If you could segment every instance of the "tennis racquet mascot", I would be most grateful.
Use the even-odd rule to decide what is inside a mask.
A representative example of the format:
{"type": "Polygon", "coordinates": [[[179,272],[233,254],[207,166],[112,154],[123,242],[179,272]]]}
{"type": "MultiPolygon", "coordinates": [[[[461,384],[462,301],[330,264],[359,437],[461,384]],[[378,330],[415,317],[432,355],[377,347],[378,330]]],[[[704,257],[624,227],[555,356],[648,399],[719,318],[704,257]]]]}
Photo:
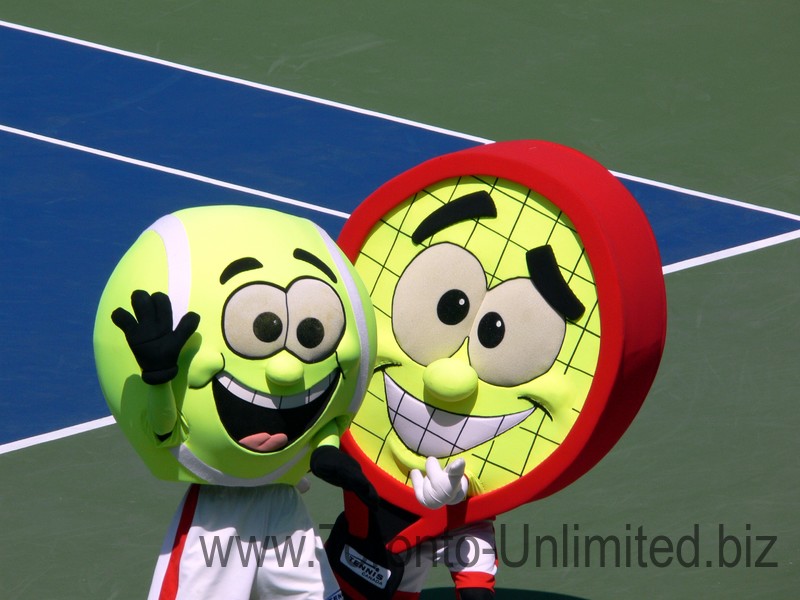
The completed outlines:
{"type": "Polygon", "coordinates": [[[191,208],[163,217],[143,233],[117,265],[100,299],[94,334],[95,359],[102,390],[117,422],[149,468],[160,478],[191,483],[166,538],[151,586],[150,599],[342,598],[319,538],[295,487],[310,468],[323,479],[351,490],[372,507],[377,497],[356,462],[338,449],[339,438],[361,402],[374,364],[375,326],[370,300],[357,273],[328,235],[308,220],[261,208],[234,206],[191,208]]]}
{"type": "Polygon", "coordinates": [[[516,141],[486,145],[433,159],[387,182],[360,205],[343,228],[338,242],[363,278],[375,307],[378,330],[377,362],[366,398],[341,446],[358,461],[383,500],[377,512],[369,512],[353,493],[345,494],[345,508],[325,546],[344,593],[354,598],[418,598],[432,563],[447,564],[461,600],[493,597],[497,561],[492,518],[503,512],[558,491],[591,468],[608,452],[633,419],[655,376],[664,345],[666,312],[663,276],[654,236],[639,206],[615,177],[593,160],[565,146],[536,141],[516,141]]]}

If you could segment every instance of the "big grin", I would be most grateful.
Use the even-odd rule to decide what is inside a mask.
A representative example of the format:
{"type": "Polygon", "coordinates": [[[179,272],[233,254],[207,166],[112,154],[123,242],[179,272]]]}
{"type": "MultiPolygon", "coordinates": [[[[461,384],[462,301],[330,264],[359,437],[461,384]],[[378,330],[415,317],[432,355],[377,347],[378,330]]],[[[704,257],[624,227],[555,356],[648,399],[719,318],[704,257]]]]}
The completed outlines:
{"type": "Polygon", "coordinates": [[[221,373],[212,382],[213,393],[219,417],[229,436],[242,446],[257,452],[270,452],[279,450],[297,439],[315,423],[327,405],[338,383],[340,374],[338,370],[331,373],[309,389],[287,396],[270,395],[247,387],[227,373],[221,373]]]}
{"type": "Polygon", "coordinates": [[[396,433],[405,446],[421,456],[430,456],[441,458],[452,456],[473,448],[496,437],[522,422],[534,411],[536,407],[511,414],[486,417],[453,413],[424,403],[404,390],[384,372],[384,380],[390,421],[396,433]]]}

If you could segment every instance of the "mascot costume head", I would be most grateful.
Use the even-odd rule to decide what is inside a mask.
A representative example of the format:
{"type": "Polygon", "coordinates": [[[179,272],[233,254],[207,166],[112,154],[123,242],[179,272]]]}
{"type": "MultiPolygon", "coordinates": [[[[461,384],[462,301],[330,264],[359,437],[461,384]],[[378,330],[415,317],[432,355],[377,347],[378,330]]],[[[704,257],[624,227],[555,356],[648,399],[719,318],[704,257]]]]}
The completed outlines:
{"type": "Polygon", "coordinates": [[[375,332],[370,300],[353,268],[327,234],[311,222],[271,210],[239,206],[214,206],[182,210],[160,219],[139,237],[114,270],[100,300],[94,337],[96,363],[102,390],[117,422],[153,473],[163,479],[246,487],[277,482],[296,483],[308,469],[310,440],[332,422],[346,423],[359,406],[370,371],[375,332]],[[159,442],[149,420],[146,384],[121,327],[125,324],[124,313],[115,326],[109,316],[121,307],[131,307],[138,317],[148,318],[147,299],[132,293],[135,289],[168,296],[171,306],[170,327],[178,325],[187,312],[197,314],[200,322],[178,357],[177,376],[169,382],[177,405],[178,421],[169,443],[159,442]]]}

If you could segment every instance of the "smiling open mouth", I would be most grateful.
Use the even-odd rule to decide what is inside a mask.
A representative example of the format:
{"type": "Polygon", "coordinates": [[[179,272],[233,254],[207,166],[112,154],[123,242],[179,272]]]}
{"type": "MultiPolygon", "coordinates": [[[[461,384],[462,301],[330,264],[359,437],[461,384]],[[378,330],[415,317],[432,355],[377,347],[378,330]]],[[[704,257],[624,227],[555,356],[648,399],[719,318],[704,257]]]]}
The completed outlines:
{"type": "Polygon", "coordinates": [[[221,373],[212,381],[212,389],[219,417],[229,436],[242,446],[257,452],[270,452],[279,450],[297,439],[315,423],[327,405],[339,381],[340,371],[335,371],[310,388],[298,393],[284,396],[272,395],[249,388],[226,373],[221,373]]]}
{"type": "Polygon", "coordinates": [[[536,407],[507,415],[483,417],[459,414],[433,407],[419,400],[404,390],[384,372],[384,380],[390,421],[399,438],[409,449],[422,456],[430,456],[441,458],[452,456],[473,448],[496,437],[522,422],[535,411],[536,407]]]}

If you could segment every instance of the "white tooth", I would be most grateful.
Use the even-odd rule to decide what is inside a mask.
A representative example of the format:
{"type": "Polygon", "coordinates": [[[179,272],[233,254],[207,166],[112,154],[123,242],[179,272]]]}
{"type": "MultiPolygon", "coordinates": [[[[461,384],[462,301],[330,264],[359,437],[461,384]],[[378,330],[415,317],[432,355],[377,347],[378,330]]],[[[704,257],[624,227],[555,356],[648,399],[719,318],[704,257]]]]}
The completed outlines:
{"type": "Polygon", "coordinates": [[[282,397],[281,404],[281,409],[286,409],[295,408],[304,405],[306,402],[306,398],[307,392],[304,391],[298,394],[287,396],[282,397]]]}
{"type": "Polygon", "coordinates": [[[278,409],[279,405],[280,397],[276,397],[263,394],[256,394],[254,400],[253,398],[253,403],[259,406],[272,409],[278,409]]]}
{"type": "Polygon", "coordinates": [[[433,408],[431,423],[429,423],[428,428],[436,433],[446,431],[461,430],[470,417],[433,408]]]}
{"type": "Polygon", "coordinates": [[[396,410],[398,405],[402,398],[405,392],[387,375],[384,372],[384,378],[387,400],[388,405],[389,403],[390,410],[396,410]]]}
{"type": "Polygon", "coordinates": [[[468,421],[457,438],[455,443],[461,448],[466,449],[474,447],[502,434],[523,421],[532,413],[534,409],[529,409],[524,411],[508,415],[497,417],[486,417],[476,421],[474,417],[470,417],[468,421]]]}
{"type": "Polygon", "coordinates": [[[274,409],[287,409],[302,406],[317,399],[324,393],[335,378],[336,374],[332,373],[325,379],[308,390],[289,396],[280,396],[258,393],[245,387],[226,374],[222,374],[217,377],[218,382],[241,400],[252,403],[265,408],[274,409]]]}
{"type": "Polygon", "coordinates": [[[322,394],[327,388],[328,381],[326,379],[318,384],[308,391],[307,396],[307,403],[315,400],[322,395],[322,394]]]}
{"type": "Polygon", "coordinates": [[[239,384],[232,379],[228,387],[228,390],[239,398],[245,401],[249,402],[253,402],[255,394],[255,392],[244,387],[239,384]]]}
{"type": "Polygon", "coordinates": [[[388,375],[384,373],[385,388],[390,420],[397,434],[406,446],[421,455],[441,458],[454,455],[479,445],[496,437],[520,423],[533,412],[534,408],[513,414],[490,417],[484,417],[456,414],[430,406],[410,395],[397,385],[388,375]]]}
{"type": "Polygon", "coordinates": [[[404,415],[394,412],[392,420],[392,424],[395,430],[398,434],[405,445],[416,452],[421,453],[419,448],[422,443],[426,432],[424,426],[409,420],[404,415]],[[402,430],[402,436],[400,433],[402,430]]]}

